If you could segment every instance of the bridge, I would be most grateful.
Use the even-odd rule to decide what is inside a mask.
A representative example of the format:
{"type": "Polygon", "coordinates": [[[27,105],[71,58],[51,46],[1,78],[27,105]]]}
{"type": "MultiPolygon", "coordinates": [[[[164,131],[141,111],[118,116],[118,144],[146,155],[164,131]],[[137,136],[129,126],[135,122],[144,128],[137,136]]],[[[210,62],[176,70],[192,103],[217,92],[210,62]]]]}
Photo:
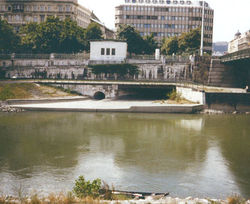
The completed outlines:
{"type": "Polygon", "coordinates": [[[241,88],[250,87],[250,48],[224,55],[219,59],[212,59],[211,62],[209,77],[209,84],[213,86],[233,87],[237,87],[241,88]]]}
{"type": "Polygon", "coordinates": [[[250,69],[250,48],[242,50],[232,53],[228,54],[227,54],[221,57],[221,62],[224,63],[230,63],[228,64],[237,63],[248,63],[250,69]]]}

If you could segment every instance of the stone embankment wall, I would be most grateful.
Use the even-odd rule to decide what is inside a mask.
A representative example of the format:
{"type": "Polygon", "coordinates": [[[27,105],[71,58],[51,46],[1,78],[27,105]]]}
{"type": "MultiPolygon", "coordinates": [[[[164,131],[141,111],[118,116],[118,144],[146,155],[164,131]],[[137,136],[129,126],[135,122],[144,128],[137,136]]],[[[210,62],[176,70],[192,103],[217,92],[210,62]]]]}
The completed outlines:
{"type": "Polygon", "coordinates": [[[222,64],[220,59],[212,59],[210,69],[208,81],[209,85],[213,86],[228,87],[235,87],[236,83],[233,74],[233,67],[232,67],[228,65],[222,64]]]}
{"type": "Polygon", "coordinates": [[[138,60],[134,60],[133,63],[137,65],[139,70],[139,74],[133,76],[127,77],[127,76],[120,78],[115,74],[105,74],[105,73],[97,75],[93,74],[88,66],[89,60],[61,59],[20,59],[14,60],[0,60],[0,65],[1,69],[5,71],[5,78],[18,78],[29,79],[33,78],[56,79],[75,79],[98,80],[134,80],[132,79],[140,80],[163,81],[172,81],[170,82],[179,81],[191,81],[192,77],[191,75],[192,71],[192,67],[190,63],[178,63],[166,64],[159,61],[151,61],[148,64],[147,61],[138,60]]]}
{"type": "Polygon", "coordinates": [[[206,99],[207,108],[209,109],[218,110],[222,110],[225,112],[250,112],[250,93],[206,93],[206,99]]]}

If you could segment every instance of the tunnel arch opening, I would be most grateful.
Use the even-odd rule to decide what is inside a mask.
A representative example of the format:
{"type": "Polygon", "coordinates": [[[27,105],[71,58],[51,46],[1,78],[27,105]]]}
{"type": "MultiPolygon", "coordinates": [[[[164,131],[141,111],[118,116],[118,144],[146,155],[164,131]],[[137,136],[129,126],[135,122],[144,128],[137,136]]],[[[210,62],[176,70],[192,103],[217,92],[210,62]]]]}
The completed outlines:
{"type": "Polygon", "coordinates": [[[94,99],[98,100],[102,100],[105,99],[105,94],[102,92],[99,91],[94,94],[94,99]]]}

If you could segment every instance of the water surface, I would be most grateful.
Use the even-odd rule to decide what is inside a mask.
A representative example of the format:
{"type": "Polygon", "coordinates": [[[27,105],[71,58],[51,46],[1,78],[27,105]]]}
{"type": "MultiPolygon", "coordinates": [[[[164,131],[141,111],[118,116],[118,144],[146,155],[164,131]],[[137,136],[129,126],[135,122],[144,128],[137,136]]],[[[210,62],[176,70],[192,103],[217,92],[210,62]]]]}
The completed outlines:
{"type": "Polygon", "coordinates": [[[213,116],[201,115],[146,114],[110,113],[63,113],[28,112],[17,114],[0,114],[0,194],[16,194],[20,188],[25,193],[30,193],[34,190],[40,193],[58,192],[72,190],[74,181],[79,175],[83,175],[88,179],[100,178],[117,189],[122,190],[160,192],[169,192],[173,196],[192,196],[222,198],[237,193],[249,199],[250,195],[250,117],[246,115],[217,115],[213,116]]]}

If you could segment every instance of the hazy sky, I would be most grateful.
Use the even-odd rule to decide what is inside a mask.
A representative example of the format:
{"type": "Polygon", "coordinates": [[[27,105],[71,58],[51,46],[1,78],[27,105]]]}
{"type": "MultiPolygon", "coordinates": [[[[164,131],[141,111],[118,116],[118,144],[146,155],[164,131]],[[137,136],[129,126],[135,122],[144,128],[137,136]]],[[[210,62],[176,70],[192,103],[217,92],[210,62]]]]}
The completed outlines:
{"type": "MultiPolygon", "coordinates": [[[[229,41],[233,39],[234,35],[237,31],[244,32],[250,29],[250,0],[206,0],[211,6],[215,10],[214,23],[214,42],[221,41],[229,41]]],[[[120,4],[124,2],[124,0],[78,0],[80,4],[94,11],[98,18],[109,28],[114,29],[115,6],[120,4]]]]}

